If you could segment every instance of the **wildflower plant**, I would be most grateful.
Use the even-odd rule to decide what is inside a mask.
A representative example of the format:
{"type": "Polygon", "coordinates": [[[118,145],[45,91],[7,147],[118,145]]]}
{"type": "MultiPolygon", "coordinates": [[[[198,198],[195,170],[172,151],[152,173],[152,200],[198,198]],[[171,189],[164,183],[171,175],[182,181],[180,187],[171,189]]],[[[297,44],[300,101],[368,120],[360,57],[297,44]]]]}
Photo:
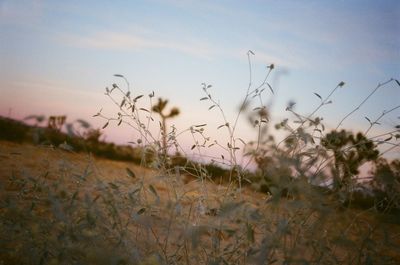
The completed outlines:
{"type": "MultiPolygon", "coordinates": [[[[205,96],[200,99],[208,110],[220,113],[221,123],[217,128],[209,128],[208,124],[193,124],[179,132],[173,124],[168,128],[164,119],[178,115],[177,109],[164,115],[165,100],[154,101],[155,93],[141,94],[131,87],[126,77],[119,74],[114,75],[123,81],[123,85],[114,83],[104,91],[117,110],[114,116],[100,110],[94,116],[104,120],[103,130],[110,126],[127,126],[134,132],[136,139],[131,142],[141,153],[140,168],[126,167],[123,175],[113,179],[101,172],[101,167],[90,155],[81,166],[74,166],[66,157],[58,166],[46,165],[43,173],[31,175],[23,170],[12,172],[8,180],[1,185],[1,261],[7,263],[34,264],[397,264],[400,258],[395,252],[399,245],[398,227],[380,220],[376,207],[358,210],[347,207],[344,202],[349,200],[352,189],[357,183],[357,170],[361,164],[378,158],[377,145],[387,143],[393,148],[398,146],[399,127],[378,137],[367,135],[373,126],[377,126],[382,117],[400,107],[393,107],[374,120],[367,118],[371,125],[364,134],[354,135],[347,130],[326,132],[323,118],[317,114],[320,109],[331,103],[334,93],[346,85],[342,80],[326,95],[314,94],[321,102],[310,114],[296,113],[292,103],[285,109],[293,118],[272,124],[271,113],[263,99],[267,92],[271,97],[275,92],[269,80],[276,66],[270,63],[260,82],[256,82],[252,70],[253,51],[248,51],[249,81],[236,116],[229,121],[219,100],[213,96],[212,85],[204,83],[200,86],[205,96]],[[183,134],[189,134],[193,140],[190,150],[202,156],[208,148],[220,148],[221,152],[210,155],[209,160],[227,169],[228,174],[219,178],[211,175],[206,165],[192,159],[183,159],[184,163],[174,163],[173,151],[187,158],[191,156],[178,141],[183,134]],[[254,141],[247,141],[237,133],[241,116],[246,116],[257,133],[254,141]],[[220,143],[207,134],[212,130],[226,130],[228,137],[224,143],[220,143]],[[272,133],[273,128],[287,133],[278,143],[272,133]],[[341,184],[335,189],[328,187],[336,182],[341,184]],[[254,171],[249,170],[252,165],[257,166],[254,171]],[[241,157],[249,158],[243,164],[241,157]]],[[[351,112],[340,121],[337,129],[379,89],[392,83],[400,85],[399,81],[392,79],[380,84],[351,112]]],[[[384,164],[379,172],[386,172],[389,166],[384,164]]],[[[392,185],[399,185],[397,179],[391,181],[392,185]]],[[[397,188],[390,188],[391,194],[395,194],[397,188]]]]}

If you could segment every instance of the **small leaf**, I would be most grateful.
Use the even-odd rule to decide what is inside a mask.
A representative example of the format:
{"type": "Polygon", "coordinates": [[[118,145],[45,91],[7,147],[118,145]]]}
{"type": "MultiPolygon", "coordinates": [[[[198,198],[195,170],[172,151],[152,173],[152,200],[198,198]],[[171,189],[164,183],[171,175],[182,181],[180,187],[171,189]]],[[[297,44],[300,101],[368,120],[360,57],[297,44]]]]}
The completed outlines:
{"type": "Polygon", "coordinates": [[[341,81],[338,85],[339,87],[343,87],[345,84],[345,82],[341,81]]]}
{"type": "Polygon", "coordinates": [[[248,51],[248,52],[253,55],[255,55],[255,53],[251,50],[248,51]]]}
{"type": "Polygon", "coordinates": [[[274,93],[274,91],[269,83],[267,83],[267,84],[269,88],[272,93],[273,95],[274,93]]]}
{"type": "Polygon", "coordinates": [[[140,110],[144,111],[149,112],[148,110],[144,108],[140,108],[140,110]]]}
{"type": "Polygon", "coordinates": [[[138,95],[140,96],[135,97],[133,101],[135,101],[135,102],[142,97],[144,96],[142,95],[138,95]]]}
{"type": "Polygon", "coordinates": [[[108,183],[111,188],[117,190],[119,189],[119,186],[111,182],[108,183]]]}
{"type": "Polygon", "coordinates": [[[139,215],[143,214],[144,213],[146,209],[145,208],[141,208],[137,213],[139,215]]]}
{"type": "Polygon", "coordinates": [[[221,154],[221,157],[224,161],[225,157],[224,159],[224,155],[221,154]]]}
{"type": "Polygon", "coordinates": [[[322,100],[322,98],[319,94],[314,92],[315,95],[322,100]]]}
{"type": "Polygon", "coordinates": [[[121,107],[124,105],[126,100],[124,99],[126,98],[124,98],[121,103],[120,106],[121,107]]]}
{"type": "Polygon", "coordinates": [[[193,145],[191,148],[192,151],[196,146],[197,145],[193,145]]]}
{"type": "Polygon", "coordinates": [[[122,122],[122,119],[120,119],[117,125],[118,126],[120,126],[122,122]]]}
{"type": "Polygon", "coordinates": [[[293,108],[296,104],[295,102],[291,101],[289,102],[288,103],[288,104],[286,108],[286,111],[292,110],[293,108]]]}
{"type": "Polygon", "coordinates": [[[207,85],[207,88],[211,88],[213,86],[211,85],[207,85]]]}
{"type": "Polygon", "coordinates": [[[217,105],[213,105],[209,107],[208,110],[210,110],[216,106],[217,105]]]}
{"type": "Polygon", "coordinates": [[[384,140],[386,142],[391,140],[392,138],[392,136],[388,137],[388,138],[384,140]]]}
{"type": "Polygon", "coordinates": [[[153,185],[150,184],[149,187],[150,191],[157,197],[159,197],[157,192],[153,185]]]}
{"type": "Polygon", "coordinates": [[[208,124],[203,124],[199,125],[195,125],[195,127],[203,127],[207,125],[208,124]]]}
{"type": "Polygon", "coordinates": [[[124,78],[124,76],[120,74],[114,74],[115,78],[116,77],[124,78]]]}
{"type": "Polygon", "coordinates": [[[400,82],[396,79],[395,78],[396,83],[400,86],[400,82]]]}
{"type": "Polygon", "coordinates": [[[367,117],[364,118],[370,123],[372,123],[370,119],[367,117]]]}
{"type": "Polygon", "coordinates": [[[216,128],[219,129],[225,126],[225,124],[223,125],[221,125],[216,128]]]}
{"type": "Polygon", "coordinates": [[[244,142],[245,141],[240,138],[237,139],[239,140],[244,144],[242,145],[246,145],[246,143],[244,142]]]}
{"type": "Polygon", "coordinates": [[[71,198],[71,204],[72,202],[73,201],[77,198],[78,194],[78,190],[77,192],[76,190],[71,198]]]}
{"type": "Polygon", "coordinates": [[[129,177],[136,178],[136,176],[134,172],[129,168],[126,168],[127,173],[129,177]]]}
{"type": "Polygon", "coordinates": [[[200,101],[205,100],[209,99],[207,98],[209,97],[204,97],[200,99],[200,101]]]}
{"type": "Polygon", "coordinates": [[[254,238],[254,231],[251,225],[247,223],[247,240],[253,243],[254,243],[255,239],[254,238]]]}
{"type": "Polygon", "coordinates": [[[104,129],[109,125],[109,122],[106,122],[104,126],[101,128],[104,129]]]}

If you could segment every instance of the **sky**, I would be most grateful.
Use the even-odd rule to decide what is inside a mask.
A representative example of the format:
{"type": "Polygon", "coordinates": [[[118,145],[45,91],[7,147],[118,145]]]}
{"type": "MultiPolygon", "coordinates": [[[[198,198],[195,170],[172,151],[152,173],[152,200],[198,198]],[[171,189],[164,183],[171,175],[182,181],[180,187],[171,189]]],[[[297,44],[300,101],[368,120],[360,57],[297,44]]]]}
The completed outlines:
{"type": "MultiPolygon", "coordinates": [[[[123,87],[123,80],[112,75],[121,73],[128,79],[135,95],[148,94],[154,91],[156,96],[170,99],[169,107],[178,106],[182,113],[168,124],[174,124],[181,131],[195,124],[208,123],[207,134],[221,141],[228,136],[224,131],[215,129],[224,121],[219,109],[208,110],[210,103],[198,100],[204,96],[201,83],[211,84],[210,92],[220,103],[228,120],[233,121],[246,92],[249,80],[248,50],[255,53],[250,55],[252,84],[261,83],[271,63],[276,66],[268,80],[275,93],[266,90],[262,99],[270,108],[274,122],[287,118],[295,119],[285,108],[290,101],[296,102],[295,111],[306,116],[319,106],[320,100],[314,93],[326,97],[342,80],[346,83],[331,96],[332,103],[323,107],[316,115],[322,116],[328,129],[335,128],[343,117],[357,107],[377,85],[393,78],[400,80],[400,2],[395,0],[303,1],[188,1],[166,0],[130,1],[100,1],[0,0],[0,115],[20,119],[31,114],[67,115],[67,120],[84,119],[98,129],[105,121],[91,117],[101,108],[111,116],[118,112],[104,94],[105,87],[115,83],[123,87]]],[[[367,119],[374,120],[384,112],[400,105],[400,86],[393,81],[378,89],[376,93],[340,126],[356,131],[365,131],[369,125],[367,119]]],[[[400,123],[400,107],[383,117],[368,135],[372,137],[391,130],[400,123]]],[[[134,131],[114,125],[104,129],[106,140],[122,143],[137,139],[134,131]]],[[[255,137],[254,127],[249,126],[244,115],[236,135],[248,141],[255,137]]],[[[191,135],[183,135],[181,140],[186,149],[191,147],[191,135]]],[[[387,154],[392,157],[398,157],[398,147],[387,154]]]]}

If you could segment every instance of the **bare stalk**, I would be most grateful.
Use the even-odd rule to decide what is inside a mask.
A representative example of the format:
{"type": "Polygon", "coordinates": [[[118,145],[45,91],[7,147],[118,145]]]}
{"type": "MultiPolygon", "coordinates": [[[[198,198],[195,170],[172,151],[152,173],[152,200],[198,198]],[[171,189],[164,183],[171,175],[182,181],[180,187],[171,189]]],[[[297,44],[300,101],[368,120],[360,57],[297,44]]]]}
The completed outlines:
{"type": "Polygon", "coordinates": [[[354,109],[345,116],[339,123],[335,129],[336,130],[341,126],[346,119],[354,113],[361,108],[361,106],[373,96],[373,94],[375,94],[378,89],[388,84],[393,81],[395,81],[396,80],[392,78],[382,83],[379,83],[365,99],[354,109]]]}

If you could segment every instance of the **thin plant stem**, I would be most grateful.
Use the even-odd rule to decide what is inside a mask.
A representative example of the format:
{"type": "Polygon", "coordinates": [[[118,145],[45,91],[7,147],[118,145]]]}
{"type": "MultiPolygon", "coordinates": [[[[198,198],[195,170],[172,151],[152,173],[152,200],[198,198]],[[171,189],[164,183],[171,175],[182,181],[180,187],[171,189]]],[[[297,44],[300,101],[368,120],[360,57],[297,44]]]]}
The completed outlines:
{"type": "Polygon", "coordinates": [[[359,105],[345,116],[342,119],[338,124],[336,128],[334,129],[336,130],[342,125],[345,120],[362,107],[365,103],[367,101],[375,94],[377,90],[395,80],[395,79],[392,78],[387,81],[378,84],[367,97],[363,99],[359,105]]]}
{"type": "Polygon", "coordinates": [[[374,125],[378,124],[379,120],[385,116],[386,115],[394,111],[395,110],[400,108],[400,105],[397,106],[387,111],[383,111],[382,113],[377,119],[370,123],[370,125],[366,131],[365,130],[364,135],[367,135],[374,125]]]}

